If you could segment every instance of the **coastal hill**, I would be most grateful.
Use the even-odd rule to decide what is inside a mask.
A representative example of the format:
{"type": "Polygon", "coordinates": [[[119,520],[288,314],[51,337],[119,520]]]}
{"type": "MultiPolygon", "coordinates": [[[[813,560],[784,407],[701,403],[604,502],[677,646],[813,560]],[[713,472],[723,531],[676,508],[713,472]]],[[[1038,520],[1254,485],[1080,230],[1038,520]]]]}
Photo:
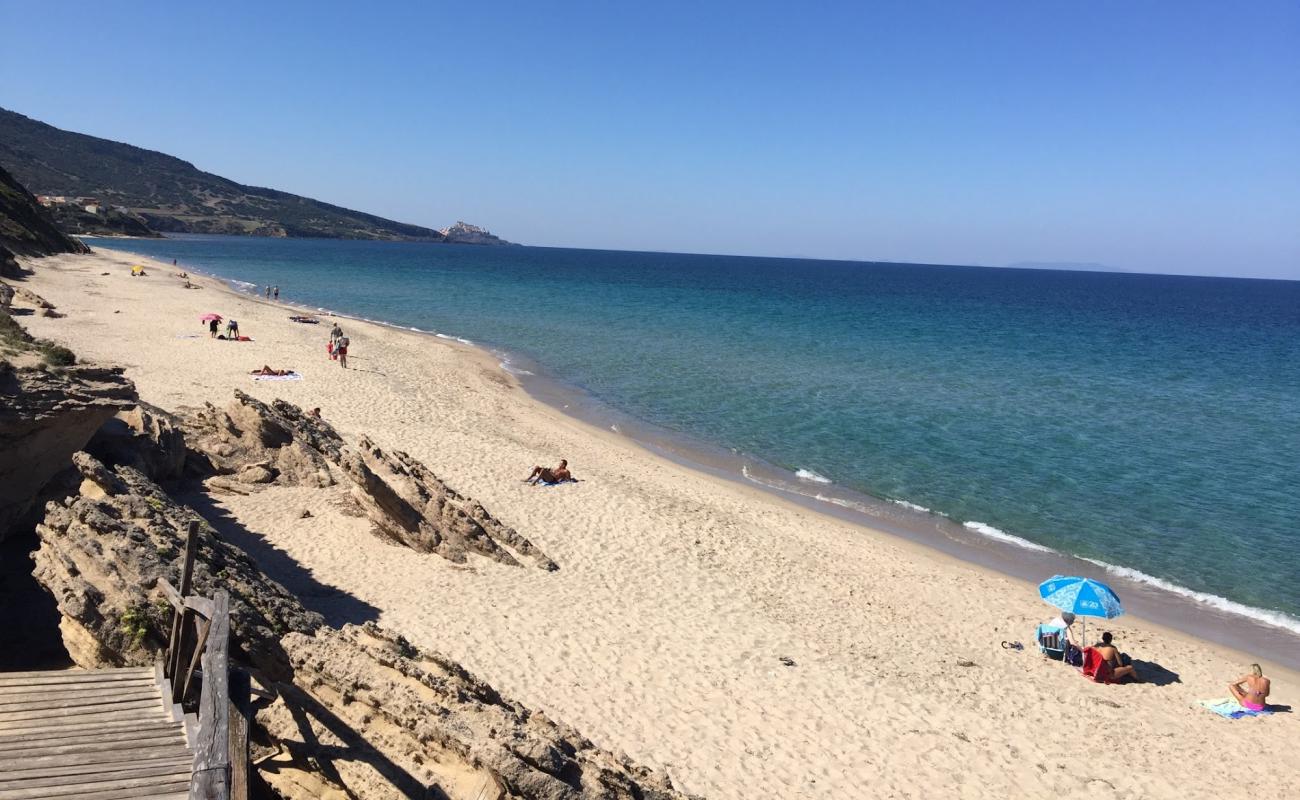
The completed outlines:
{"type": "Polygon", "coordinates": [[[42,255],[54,253],[66,253],[89,252],[84,245],[61,232],[31,194],[9,173],[0,167],[0,261],[7,261],[11,252],[22,255],[42,255]]]}
{"type": "MultiPolygon", "coordinates": [[[[190,163],[169,155],[88,135],[62,130],[0,107],[0,165],[52,207],[67,205],[113,210],[125,218],[136,218],[154,232],[211,233],[276,237],[310,237],[496,244],[505,242],[476,228],[484,236],[464,238],[424,227],[395,221],[273,189],[249,186],[201,170],[190,163]]],[[[129,232],[117,229],[104,218],[109,230],[85,232],[129,232]]],[[[446,230],[453,233],[463,222],[446,230]]]]}

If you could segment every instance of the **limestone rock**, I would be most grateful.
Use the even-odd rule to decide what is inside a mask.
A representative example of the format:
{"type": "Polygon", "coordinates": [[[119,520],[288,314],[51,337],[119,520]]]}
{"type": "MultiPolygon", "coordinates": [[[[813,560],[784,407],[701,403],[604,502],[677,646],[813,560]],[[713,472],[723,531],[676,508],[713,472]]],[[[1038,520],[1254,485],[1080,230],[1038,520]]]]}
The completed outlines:
{"type": "MultiPolygon", "coordinates": [[[[269,484],[324,487],[343,483],[370,519],[379,534],[417,550],[436,553],[455,562],[465,562],[470,552],[514,566],[521,557],[546,570],[556,570],[558,566],[527,539],[492,516],[481,504],[454,491],[426,467],[402,451],[385,452],[365,436],[352,447],[327,422],[307,415],[298,407],[278,399],[268,405],[236,389],[235,402],[222,412],[210,404],[182,416],[188,442],[206,458],[218,475],[233,476],[240,485],[269,484]]],[[[216,490],[239,491],[229,481],[217,479],[208,482],[216,490]]]]}
{"type": "Polygon", "coordinates": [[[193,510],[173,502],[163,490],[134,468],[121,465],[111,470],[83,451],[73,459],[83,479],[81,495],[47,506],[45,519],[36,527],[41,544],[35,555],[35,577],[53,594],[63,619],[64,641],[74,661],[81,667],[151,664],[165,645],[171,612],[157,581],[164,578],[179,588],[187,526],[192,520],[200,523],[200,541],[194,572],[194,592],[208,597],[219,587],[231,592],[232,649],[238,658],[273,680],[289,675],[289,664],[278,643],[281,635],[290,631],[311,632],[323,624],[319,615],[309,611],[282,586],[266,577],[243,551],[221,540],[193,510]]]}
{"type": "Polygon", "coordinates": [[[84,446],[104,421],[137,402],[134,385],[124,377],[120,368],[81,366],[52,370],[31,366],[0,368],[0,540],[10,528],[34,509],[41,491],[55,475],[71,466],[70,455],[84,446]]]}
{"type": "Polygon", "coordinates": [[[538,800],[676,800],[687,797],[674,789],[669,778],[599,748],[576,731],[508,699],[445,656],[416,649],[401,638],[370,623],[362,627],[348,625],[338,631],[322,629],[314,635],[288,634],[282,643],[293,664],[295,688],[282,693],[282,701],[259,713],[258,722],[300,761],[316,760],[353,796],[371,798],[429,796],[432,786],[448,797],[527,798],[538,800]],[[301,728],[304,718],[313,722],[310,734],[301,728]]]}
{"type": "Polygon", "coordinates": [[[135,407],[118,413],[98,430],[86,447],[87,451],[109,466],[130,466],[156,482],[168,481],[181,478],[185,471],[187,456],[185,438],[176,421],[171,415],[146,403],[138,403],[135,407]]]}
{"type": "Polygon", "coordinates": [[[13,299],[15,295],[15,290],[6,283],[0,282],[0,309],[8,309],[12,304],[13,299]]]}

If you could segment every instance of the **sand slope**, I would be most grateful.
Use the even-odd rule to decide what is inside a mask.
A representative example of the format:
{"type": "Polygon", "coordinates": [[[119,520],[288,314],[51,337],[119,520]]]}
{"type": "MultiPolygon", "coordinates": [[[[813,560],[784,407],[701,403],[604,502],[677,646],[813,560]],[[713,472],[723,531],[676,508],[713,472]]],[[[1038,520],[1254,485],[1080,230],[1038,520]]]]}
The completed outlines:
{"type": "MultiPolygon", "coordinates": [[[[70,315],[65,319],[23,318],[34,333],[66,343],[83,357],[125,364],[144,398],[163,407],[227,401],[233,388],[316,407],[345,434],[368,433],[380,446],[405,450],[535,542],[561,565],[556,574],[473,559],[467,567],[384,543],[326,493],[282,488],[213,502],[237,520],[228,533],[335,622],[375,619],[452,656],[510,695],[574,725],[601,744],[668,770],[680,787],[715,798],[1104,796],[1170,798],[1300,796],[1300,713],[1230,723],[1191,706],[1196,699],[1220,696],[1250,658],[1128,617],[1110,626],[1129,653],[1162,666],[1179,682],[1121,687],[1093,685],[1059,664],[1000,648],[1002,639],[1030,640],[1034,624],[1050,616],[1031,585],[965,565],[919,546],[823,516],[742,486],[690,471],[533,401],[483,352],[427,336],[344,320],[356,369],[344,371],[324,357],[328,326],[296,325],[285,308],[226,292],[213,282],[189,291],[159,263],[143,278],[126,277],[134,257],[103,251],[96,256],[44,258],[27,284],[70,315]],[[529,467],[566,457],[583,482],[549,489],[523,485],[529,467]],[[236,317],[254,344],[210,341],[196,318],[208,310],[236,317]],[[246,373],[263,364],[301,371],[300,382],[259,384],[246,373]],[[1262,778],[1236,767],[1252,752],[1273,765],[1262,778]]],[[[1270,667],[1276,703],[1296,703],[1297,674],[1270,667]]]]}

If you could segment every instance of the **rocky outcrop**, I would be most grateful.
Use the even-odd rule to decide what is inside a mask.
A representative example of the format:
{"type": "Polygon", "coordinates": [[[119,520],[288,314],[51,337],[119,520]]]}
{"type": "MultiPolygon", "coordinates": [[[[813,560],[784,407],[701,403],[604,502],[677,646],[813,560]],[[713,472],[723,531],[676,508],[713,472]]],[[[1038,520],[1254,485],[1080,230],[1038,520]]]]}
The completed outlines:
{"type": "Polygon", "coordinates": [[[172,415],[141,401],[133,408],[119,412],[101,426],[85,448],[87,452],[106,464],[113,466],[130,466],[157,483],[180,479],[185,473],[188,451],[183,433],[172,415]]]}
{"type": "Polygon", "coordinates": [[[483,228],[460,221],[439,231],[447,243],[485,245],[508,245],[512,243],[499,238],[483,228]]]}
{"type": "Polygon", "coordinates": [[[456,562],[464,562],[471,552],[513,566],[522,558],[550,571],[559,567],[520,533],[494,518],[481,504],[456,492],[420,463],[401,451],[385,452],[364,436],[352,447],[328,423],[304,414],[300,408],[279,399],[268,405],[237,390],[234,402],[223,412],[210,405],[181,415],[190,446],[203,454],[218,477],[207,482],[213,490],[232,489],[232,480],[242,492],[270,484],[325,487],[341,483],[349,487],[353,498],[366,513],[380,535],[420,551],[433,552],[456,562]]]}
{"type": "Polygon", "coordinates": [[[35,577],[53,594],[63,619],[60,629],[72,660],[82,667],[152,664],[166,644],[170,612],[158,580],[162,578],[179,587],[187,527],[191,521],[199,523],[199,543],[193,577],[194,593],[209,596],[219,587],[230,591],[232,646],[240,659],[271,680],[285,680],[291,675],[290,665],[278,641],[288,631],[311,633],[323,623],[319,615],[306,610],[292,594],[264,575],[243,551],[218,538],[204,520],[190,508],[176,504],[161,488],[131,466],[109,467],[83,451],[72,457],[82,481],[77,496],[48,504],[44,520],[36,528],[41,545],[35,554],[35,577]]]}
{"type": "Polygon", "coordinates": [[[53,369],[18,357],[12,362],[0,361],[0,539],[38,505],[41,492],[57,474],[71,466],[70,456],[86,444],[98,428],[114,414],[135,404],[136,396],[134,385],[124,377],[120,368],[81,366],[53,369]]]}
{"type": "MultiPolygon", "coordinates": [[[[413,647],[403,637],[370,624],[332,630],[279,584],[267,578],[248,555],[220,538],[192,509],[174,502],[162,488],[131,466],[109,467],[84,451],[72,456],[81,483],[75,496],[48,504],[44,521],[38,526],[34,576],[56,598],[63,642],[74,663],[84,668],[152,664],[164,648],[171,612],[160,587],[161,579],[179,585],[185,532],[192,522],[199,526],[193,593],[208,596],[221,587],[231,595],[231,653],[277,698],[257,712],[253,729],[261,777],[283,798],[323,797],[581,800],[675,800],[682,798],[668,778],[596,746],[575,730],[508,699],[447,657],[413,647]]],[[[138,432],[148,443],[170,437],[138,432]]],[[[166,431],[164,424],[143,425],[141,431],[166,431]]],[[[146,408],[139,419],[162,419],[146,408]]]]}
{"type": "Polygon", "coordinates": [[[55,253],[88,253],[90,249],[80,242],[60,232],[31,194],[8,172],[0,167],[0,252],[0,261],[4,261],[8,251],[21,255],[45,255],[55,253]]]}
{"type": "MultiPolygon", "coordinates": [[[[296,689],[282,692],[282,700],[259,713],[257,721],[281,743],[283,764],[317,762],[344,796],[375,798],[430,796],[433,786],[449,797],[554,800],[676,800],[687,797],[674,789],[666,774],[653,772],[596,746],[573,729],[506,698],[448,658],[413,647],[402,638],[371,624],[319,631],[314,635],[288,634],[282,642],[294,668],[296,689]]],[[[279,778],[292,773],[278,767],[265,775],[275,789],[279,778]]]]}

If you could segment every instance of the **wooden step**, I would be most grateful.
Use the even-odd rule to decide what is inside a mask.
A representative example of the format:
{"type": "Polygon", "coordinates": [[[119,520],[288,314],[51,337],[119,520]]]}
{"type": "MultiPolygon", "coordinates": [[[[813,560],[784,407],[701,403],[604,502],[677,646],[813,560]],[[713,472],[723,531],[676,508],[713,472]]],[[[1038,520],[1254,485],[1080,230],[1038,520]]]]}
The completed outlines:
{"type": "Polygon", "coordinates": [[[175,776],[188,780],[192,762],[185,759],[153,759],[146,761],[134,761],[109,764],[82,765],[72,768],[53,768],[27,773],[7,773],[0,781],[0,791],[8,789],[35,788],[94,782],[107,782],[123,778],[175,776]]]}
{"type": "Polygon", "coordinates": [[[94,680],[105,681],[137,679],[141,677],[153,678],[154,667],[130,667],[87,670],[80,669],[12,672],[0,672],[0,684],[25,683],[41,682],[39,683],[57,682],[63,680],[94,680]]]}
{"type": "Polygon", "coordinates": [[[58,786],[0,790],[0,800],[45,800],[50,797],[62,800],[123,800],[147,797],[165,793],[189,792],[189,776],[164,775],[156,776],[118,779],[112,781],[69,784],[58,786]]]}
{"type": "Polygon", "coordinates": [[[0,729],[18,722],[33,720],[51,720],[56,718],[75,717],[97,714],[125,712],[137,710],[155,713],[161,718],[163,713],[160,700],[146,698],[144,699],[108,700],[91,704],[82,704],[68,705],[52,708],[5,711],[0,711],[0,729]]]}
{"type": "Polygon", "coordinates": [[[142,760],[128,764],[97,763],[87,764],[70,764],[9,770],[0,779],[0,786],[19,779],[53,777],[63,775],[88,774],[125,770],[138,766],[146,768],[181,763],[188,766],[192,764],[192,759],[175,757],[142,760]]]}
{"type": "Polygon", "coordinates": [[[70,707],[85,703],[101,704],[107,702],[133,701],[146,700],[155,701],[161,709],[161,696],[155,687],[139,687],[124,689],[98,689],[74,692],[44,693],[31,693],[0,698],[0,714],[33,709],[48,708],[70,707]]]}
{"type": "Polygon", "coordinates": [[[91,737],[124,738],[171,734],[183,736],[184,731],[181,723],[164,720],[121,720],[82,725],[36,727],[15,733],[0,734],[0,756],[7,747],[21,747],[28,742],[45,742],[64,739],[87,740],[91,737]]]}
{"type": "Polygon", "coordinates": [[[68,680],[40,683],[17,683],[0,685],[0,700],[17,695],[19,696],[35,692],[44,693],[56,693],[100,690],[106,688],[137,689],[156,687],[158,683],[152,678],[134,678],[125,680],[107,681],[88,680],[82,681],[68,680]]]}

